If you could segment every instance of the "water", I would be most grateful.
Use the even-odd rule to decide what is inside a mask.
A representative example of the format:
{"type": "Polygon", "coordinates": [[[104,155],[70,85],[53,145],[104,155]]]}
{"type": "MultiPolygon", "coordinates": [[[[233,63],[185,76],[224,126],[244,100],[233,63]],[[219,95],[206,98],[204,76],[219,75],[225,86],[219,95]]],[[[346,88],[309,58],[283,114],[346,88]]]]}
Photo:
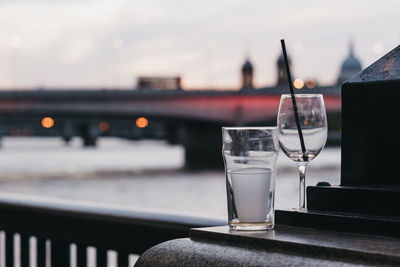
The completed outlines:
{"type": "Polygon", "coordinates": [[[274,189],[274,172],[269,168],[244,168],[228,171],[228,203],[229,208],[228,213],[230,223],[233,228],[243,227],[244,228],[252,227],[253,228],[257,226],[264,229],[269,227],[273,227],[273,217],[272,212],[274,207],[273,203],[274,189]]]}
{"type": "Polygon", "coordinates": [[[288,157],[294,161],[299,162],[309,162],[315,158],[319,154],[321,150],[324,146],[327,138],[327,127],[319,127],[310,129],[305,128],[302,130],[306,151],[305,156],[303,156],[298,133],[297,129],[280,129],[279,140],[280,146],[282,150],[288,157]]]}
{"type": "MultiPolygon", "coordinates": [[[[61,198],[123,205],[134,208],[146,209],[227,218],[227,205],[225,176],[223,170],[184,171],[184,149],[180,146],[169,146],[166,142],[156,141],[131,141],[114,138],[101,138],[97,148],[81,148],[81,139],[75,138],[70,146],[66,146],[60,138],[3,138],[0,150],[0,192],[5,192],[61,198]]],[[[298,206],[298,190],[299,182],[297,165],[281,152],[277,160],[276,183],[276,209],[293,208],[298,206]]],[[[307,185],[314,185],[319,181],[325,181],[339,185],[340,169],[340,148],[326,148],[308,165],[306,181],[307,185]]]]}
{"type": "Polygon", "coordinates": [[[289,158],[295,162],[307,162],[307,163],[311,161],[318,155],[320,151],[311,152],[309,151],[305,151],[307,152],[303,154],[302,151],[291,151],[286,153],[289,158]]]}

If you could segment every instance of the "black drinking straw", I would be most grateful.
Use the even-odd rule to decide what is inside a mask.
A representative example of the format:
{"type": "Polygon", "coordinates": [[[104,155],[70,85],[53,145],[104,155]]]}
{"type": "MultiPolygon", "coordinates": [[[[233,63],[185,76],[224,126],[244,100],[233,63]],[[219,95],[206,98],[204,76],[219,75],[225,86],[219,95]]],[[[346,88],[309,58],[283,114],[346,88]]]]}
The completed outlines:
{"type": "Polygon", "coordinates": [[[281,43],[286,69],[287,74],[288,78],[289,86],[291,94],[292,103],[295,115],[296,122],[302,150],[303,155],[303,159],[306,160],[306,154],[305,156],[306,150],[304,140],[301,127],[297,108],[293,86],[288,60],[287,56],[285,43],[284,39],[281,39],[281,43]]]}

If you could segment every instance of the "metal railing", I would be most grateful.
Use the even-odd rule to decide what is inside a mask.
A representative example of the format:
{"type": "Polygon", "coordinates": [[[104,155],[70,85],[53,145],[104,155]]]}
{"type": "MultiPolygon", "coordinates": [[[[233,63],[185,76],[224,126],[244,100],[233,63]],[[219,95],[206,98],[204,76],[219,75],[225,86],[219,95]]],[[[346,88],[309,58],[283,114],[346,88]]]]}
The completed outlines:
{"type": "Polygon", "coordinates": [[[222,225],[226,224],[225,220],[217,218],[207,218],[189,215],[174,215],[164,212],[147,211],[112,205],[78,202],[50,198],[36,197],[31,197],[20,195],[0,193],[0,230],[4,232],[5,236],[2,249],[5,256],[5,267],[14,266],[14,261],[19,261],[21,267],[29,267],[30,263],[37,267],[50,266],[54,267],[73,266],[87,266],[88,258],[88,247],[94,247],[96,251],[96,261],[97,267],[107,266],[107,252],[111,250],[117,252],[117,266],[128,267],[128,259],[130,254],[140,254],[149,248],[159,243],[169,240],[189,236],[189,228],[198,227],[222,225]],[[17,234],[20,238],[19,247],[15,249],[14,241],[17,234]]]}

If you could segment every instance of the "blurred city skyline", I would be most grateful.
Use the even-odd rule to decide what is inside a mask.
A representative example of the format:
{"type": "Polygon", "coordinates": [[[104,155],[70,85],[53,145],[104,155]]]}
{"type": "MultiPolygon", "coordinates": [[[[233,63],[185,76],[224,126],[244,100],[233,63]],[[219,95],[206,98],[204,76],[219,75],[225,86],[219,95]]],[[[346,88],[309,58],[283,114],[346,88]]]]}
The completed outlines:
{"type": "Polygon", "coordinates": [[[183,88],[239,88],[241,84],[240,68],[248,56],[255,67],[255,87],[274,85],[276,81],[276,62],[280,52],[280,39],[285,37],[292,62],[293,78],[316,79],[322,84],[334,84],[340,71],[340,66],[349,53],[349,43],[353,41],[355,56],[361,61],[363,69],[400,43],[400,32],[397,26],[400,2],[393,0],[367,2],[363,1],[281,1],[274,3],[263,1],[160,1],[97,0],[75,1],[0,1],[1,14],[0,55],[0,89],[45,87],[106,88],[118,87],[133,88],[137,77],[143,75],[161,76],[178,75],[182,77],[183,88]]]}

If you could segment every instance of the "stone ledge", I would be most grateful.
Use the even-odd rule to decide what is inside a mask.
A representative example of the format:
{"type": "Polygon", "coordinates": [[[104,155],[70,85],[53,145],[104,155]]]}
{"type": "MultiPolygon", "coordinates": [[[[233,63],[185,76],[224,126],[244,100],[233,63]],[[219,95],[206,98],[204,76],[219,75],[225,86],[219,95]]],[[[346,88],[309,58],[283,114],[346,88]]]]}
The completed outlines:
{"type": "Polygon", "coordinates": [[[139,259],[135,266],[259,266],[286,266],[290,265],[305,266],[339,266],[379,265],[400,265],[400,239],[387,237],[346,233],[282,225],[277,225],[276,230],[255,232],[235,231],[230,230],[227,226],[192,229],[190,238],[180,239],[164,242],[146,251],[139,259]]]}
{"type": "Polygon", "coordinates": [[[326,255],[331,254],[332,256],[353,258],[355,256],[359,257],[388,258],[400,260],[400,239],[387,237],[346,233],[283,225],[279,225],[272,231],[262,231],[254,232],[229,230],[228,226],[200,228],[191,230],[191,239],[202,242],[208,242],[227,243],[234,246],[240,246],[278,250],[295,253],[315,255],[326,255]]]}
{"type": "Polygon", "coordinates": [[[276,221],[278,225],[288,225],[300,227],[307,227],[317,229],[337,231],[342,232],[357,233],[371,235],[379,235],[400,238],[400,218],[396,217],[391,217],[367,215],[357,213],[335,212],[326,212],[309,210],[307,211],[301,211],[294,209],[292,210],[276,210],[275,215],[276,221]]]}

